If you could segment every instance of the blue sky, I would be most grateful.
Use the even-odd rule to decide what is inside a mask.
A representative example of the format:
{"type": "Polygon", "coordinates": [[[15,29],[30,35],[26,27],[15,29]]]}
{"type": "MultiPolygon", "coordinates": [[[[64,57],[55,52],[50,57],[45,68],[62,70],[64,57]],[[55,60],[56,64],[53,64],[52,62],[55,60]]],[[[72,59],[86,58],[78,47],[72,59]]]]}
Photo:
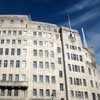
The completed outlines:
{"type": "Polygon", "coordinates": [[[25,14],[30,15],[32,16],[32,20],[38,21],[42,21],[56,24],[61,25],[68,26],[67,13],[69,13],[71,21],[72,27],[73,28],[80,30],[81,27],[85,27],[84,28],[86,35],[86,37],[89,47],[93,46],[95,50],[97,62],[99,66],[99,70],[100,68],[100,33],[100,0],[0,0],[0,14],[25,14]]]}

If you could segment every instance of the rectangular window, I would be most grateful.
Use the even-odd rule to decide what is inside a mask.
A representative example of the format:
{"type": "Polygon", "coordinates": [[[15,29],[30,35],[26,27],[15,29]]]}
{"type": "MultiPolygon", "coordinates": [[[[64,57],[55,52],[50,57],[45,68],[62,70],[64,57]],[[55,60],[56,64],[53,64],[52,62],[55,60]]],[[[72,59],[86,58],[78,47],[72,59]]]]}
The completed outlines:
{"type": "Polygon", "coordinates": [[[85,73],[84,66],[81,66],[81,70],[84,74],[84,71],[85,73]]]}
{"type": "Polygon", "coordinates": [[[83,83],[85,87],[87,84],[86,83],[86,79],[83,79],[83,83]]]}
{"type": "Polygon", "coordinates": [[[7,96],[11,96],[12,95],[12,91],[13,90],[9,89],[8,90],[7,96]]]}
{"type": "Polygon", "coordinates": [[[33,75],[33,82],[37,82],[37,75],[33,75]]]}
{"type": "Polygon", "coordinates": [[[19,81],[19,74],[16,74],[15,77],[15,81],[19,81]]]}
{"type": "Polygon", "coordinates": [[[7,47],[5,50],[5,55],[8,55],[9,53],[9,49],[7,47]]]}
{"type": "Polygon", "coordinates": [[[72,77],[69,77],[70,84],[72,85],[73,83],[72,77]]]}
{"type": "Polygon", "coordinates": [[[56,96],[56,90],[52,90],[52,94],[55,98],[56,96]]]}
{"type": "Polygon", "coordinates": [[[3,55],[3,48],[0,48],[0,55],[3,55]]]}
{"type": "Polygon", "coordinates": [[[20,29],[19,34],[20,35],[22,35],[22,31],[20,29]]]}
{"type": "Polygon", "coordinates": [[[51,51],[51,57],[55,58],[54,57],[54,51],[51,51]]]}
{"type": "Polygon", "coordinates": [[[74,92],[75,91],[71,90],[71,96],[74,97],[74,92]]]}
{"type": "Polygon", "coordinates": [[[19,68],[20,66],[20,61],[18,60],[16,60],[16,68],[19,68]]]}
{"type": "Polygon", "coordinates": [[[17,49],[17,55],[21,55],[21,50],[19,49],[17,49]]]}
{"type": "Polygon", "coordinates": [[[61,77],[62,79],[63,75],[62,71],[59,71],[59,77],[61,77]]]}
{"type": "Polygon", "coordinates": [[[37,40],[34,40],[33,43],[35,45],[37,45],[37,40]]]}
{"type": "Polygon", "coordinates": [[[21,44],[21,40],[18,40],[18,44],[21,44]]]}
{"type": "Polygon", "coordinates": [[[10,60],[10,67],[14,67],[14,60],[10,60]]]}
{"type": "Polygon", "coordinates": [[[61,58],[58,58],[58,64],[61,64],[61,58]]]}
{"type": "Polygon", "coordinates": [[[15,55],[15,49],[13,47],[11,50],[11,55],[15,55]]]}
{"type": "Polygon", "coordinates": [[[14,92],[14,96],[18,96],[18,89],[15,89],[14,92]]]}
{"type": "Polygon", "coordinates": [[[4,67],[7,67],[8,65],[8,60],[4,60],[4,67]]]}
{"type": "Polygon", "coordinates": [[[48,89],[46,89],[46,96],[50,96],[50,90],[48,89]]]}
{"type": "Polygon", "coordinates": [[[2,81],[6,81],[6,74],[2,74],[2,81]]]}
{"type": "Polygon", "coordinates": [[[39,41],[39,45],[42,46],[43,46],[43,41],[39,41]]]}
{"type": "Polygon", "coordinates": [[[39,75],[39,81],[42,82],[43,82],[43,75],[39,75]]]}
{"type": "Polygon", "coordinates": [[[2,67],[2,60],[0,60],[0,67],[2,67]]]}
{"type": "Polygon", "coordinates": [[[10,44],[10,40],[8,38],[6,41],[7,44],[10,44]]]}
{"type": "Polygon", "coordinates": [[[13,79],[13,75],[11,74],[9,74],[9,81],[12,81],[13,79]]]}
{"type": "Polygon", "coordinates": [[[88,98],[88,92],[85,92],[85,98],[88,98]]]}
{"type": "Polygon", "coordinates": [[[46,76],[46,83],[49,83],[50,79],[49,81],[49,76],[46,76]]]}
{"type": "Polygon", "coordinates": [[[37,50],[33,50],[33,56],[37,56],[37,50]]]}
{"type": "Polygon", "coordinates": [[[33,96],[37,96],[37,89],[33,89],[33,96]]]}
{"type": "Polygon", "coordinates": [[[33,32],[33,36],[36,36],[37,34],[37,32],[33,32]]]}
{"type": "Polygon", "coordinates": [[[43,57],[43,50],[39,50],[39,56],[42,57],[43,57]]]}
{"type": "Polygon", "coordinates": [[[12,40],[12,44],[15,44],[16,41],[14,40],[12,40]]]}
{"type": "Polygon", "coordinates": [[[48,50],[45,50],[45,57],[48,57],[49,55],[49,54],[48,50]]]}
{"type": "Polygon", "coordinates": [[[55,69],[55,65],[52,61],[51,63],[51,68],[54,69],[55,69]]]}
{"type": "Polygon", "coordinates": [[[1,42],[1,44],[4,44],[4,39],[2,39],[1,42]]]}
{"type": "Polygon", "coordinates": [[[5,89],[1,89],[1,96],[5,96],[5,89]]]}
{"type": "Polygon", "coordinates": [[[33,61],[33,67],[36,68],[37,68],[37,61],[33,61]]]}
{"type": "Polygon", "coordinates": [[[56,79],[55,76],[52,76],[51,78],[51,82],[54,83],[56,83],[56,79]]]}
{"type": "Polygon", "coordinates": [[[39,93],[41,97],[42,96],[44,95],[43,90],[44,89],[40,89],[39,93]]]}
{"type": "Polygon", "coordinates": [[[45,68],[49,68],[49,62],[45,62],[45,68]]]}
{"type": "Polygon", "coordinates": [[[62,83],[60,85],[60,91],[63,91],[64,89],[64,87],[62,83]]]}
{"type": "Polygon", "coordinates": [[[43,62],[40,61],[39,63],[39,67],[42,68],[43,68],[43,62]]]}
{"type": "Polygon", "coordinates": [[[61,48],[59,47],[57,47],[57,53],[61,53],[61,48]]]}

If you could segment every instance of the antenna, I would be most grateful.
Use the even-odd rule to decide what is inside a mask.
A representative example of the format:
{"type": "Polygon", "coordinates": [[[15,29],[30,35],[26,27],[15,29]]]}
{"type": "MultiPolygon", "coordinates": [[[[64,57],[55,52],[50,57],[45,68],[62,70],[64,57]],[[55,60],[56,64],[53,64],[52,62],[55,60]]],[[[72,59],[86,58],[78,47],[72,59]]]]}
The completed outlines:
{"type": "Polygon", "coordinates": [[[67,14],[68,20],[68,22],[70,30],[70,32],[72,28],[71,27],[71,23],[69,14],[67,14]]]}
{"type": "Polygon", "coordinates": [[[87,42],[85,36],[84,30],[83,27],[81,28],[83,39],[83,44],[84,48],[88,48],[87,42]]]}

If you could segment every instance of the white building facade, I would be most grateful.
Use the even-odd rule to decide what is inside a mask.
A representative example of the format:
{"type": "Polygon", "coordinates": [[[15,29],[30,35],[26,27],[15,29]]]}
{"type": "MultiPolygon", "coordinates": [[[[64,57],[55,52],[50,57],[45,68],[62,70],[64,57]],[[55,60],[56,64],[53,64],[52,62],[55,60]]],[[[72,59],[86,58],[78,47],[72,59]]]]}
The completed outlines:
{"type": "Polygon", "coordinates": [[[100,76],[98,72],[98,68],[96,64],[95,57],[93,52],[92,49],[87,49],[83,48],[79,32],[76,30],[71,30],[68,28],[62,27],[52,24],[40,22],[35,22],[29,19],[28,16],[24,15],[1,15],[0,18],[0,100],[100,100],[100,76]]]}

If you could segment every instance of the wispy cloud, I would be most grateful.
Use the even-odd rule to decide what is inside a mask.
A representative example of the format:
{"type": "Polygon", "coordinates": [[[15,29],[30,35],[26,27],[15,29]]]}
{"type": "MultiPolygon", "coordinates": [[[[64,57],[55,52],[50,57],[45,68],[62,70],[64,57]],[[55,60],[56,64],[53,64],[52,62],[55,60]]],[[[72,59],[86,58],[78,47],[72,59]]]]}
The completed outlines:
{"type": "Polygon", "coordinates": [[[89,0],[83,0],[75,4],[68,8],[67,8],[59,13],[59,14],[72,13],[77,12],[84,9],[88,7],[92,7],[99,3],[100,3],[100,1],[98,0],[93,0],[95,1],[89,0]]]}

